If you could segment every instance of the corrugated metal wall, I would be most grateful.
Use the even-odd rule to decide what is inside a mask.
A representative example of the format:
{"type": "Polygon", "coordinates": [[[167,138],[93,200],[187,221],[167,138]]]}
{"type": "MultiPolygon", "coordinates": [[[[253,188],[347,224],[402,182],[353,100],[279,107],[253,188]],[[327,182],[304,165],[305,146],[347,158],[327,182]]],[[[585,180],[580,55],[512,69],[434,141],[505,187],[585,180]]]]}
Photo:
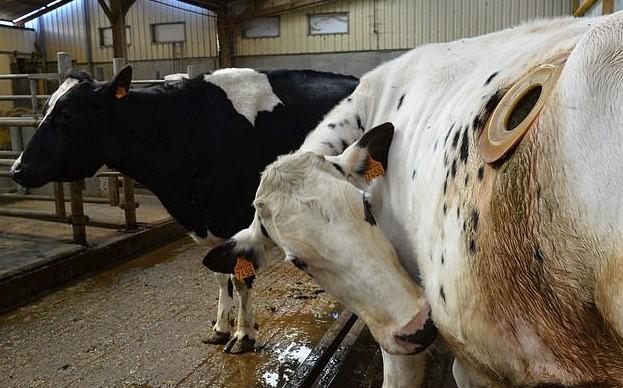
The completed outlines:
{"type": "MultiPolygon", "coordinates": [[[[130,46],[128,46],[128,60],[149,60],[179,58],[181,54],[185,58],[200,58],[217,56],[216,29],[215,15],[204,9],[173,0],[160,0],[156,2],[148,0],[137,0],[126,15],[126,23],[130,28],[130,46]],[[181,50],[174,53],[173,43],[160,44],[152,42],[152,24],[153,23],[185,22],[186,40],[181,50]]],[[[100,47],[100,29],[111,26],[96,0],[75,0],[28,23],[29,27],[41,29],[49,62],[56,60],[56,51],[66,51],[71,53],[73,58],[80,63],[87,63],[87,50],[85,22],[85,6],[89,14],[90,20],[89,29],[91,37],[93,62],[109,62],[113,56],[111,47],[100,47]]]]}
{"type": "Polygon", "coordinates": [[[11,53],[16,50],[20,53],[31,53],[35,51],[34,41],[35,43],[35,32],[30,29],[20,29],[0,26],[0,52],[7,52],[11,53]]]}
{"type": "Polygon", "coordinates": [[[450,41],[464,37],[470,37],[502,29],[526,20],[571,14],[572,0],[365,0],[341,0],[333,3],[280,15],[280,36],[273,38],[244,39],[240,29],[235,30],[235,56],[355,51],[408,49],[425,43],[450,41]],[[308,14],[332,12],[349,12],[349,34],[308,36],[308,14]]]}

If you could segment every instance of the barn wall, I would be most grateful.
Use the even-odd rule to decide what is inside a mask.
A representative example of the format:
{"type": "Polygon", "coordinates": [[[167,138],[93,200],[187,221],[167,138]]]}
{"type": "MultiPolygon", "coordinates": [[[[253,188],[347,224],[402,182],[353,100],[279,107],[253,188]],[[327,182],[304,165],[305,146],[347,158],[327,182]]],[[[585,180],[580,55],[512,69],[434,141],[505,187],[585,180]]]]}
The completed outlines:
{"type": "MultiPolygon", "coordinates": [[[[449,0],[341,0],[323,5],[280,15],[280,37],[248,39],[243,38],[242,27],[234,30],[235,42],[234,52],[236,56],[247,56],[384,50],[403,50],[412,48],[425,43],[450,41],[464,37],[470,37],[502,29],[526,20],[571,14],[572,0],[465,0],[461,1],[449,0]],[[348,12],[349,20],[349,34],[341,34],[313,36],[308,34],[308,15],[318,13],[331,13],[333,12],[348,12]]],[[[232,11],[242,12],[243,8],[238,7],[232,11]]],[[[269,7],[276,2],[265,2],[269,7]]]]}
{"type": "Polygon", "coordinates": [[[35,43],[35,33],[33,29],[16,28],[4,26],[0,26],[0,53],[12,53],[16,50],[21,54],[29,54],[35,51],[34,41],[35,43]]]}
{"type": "MultiPolygon", "coordinates": [[[[173,0],[159,0],[155,2],[147,0],[137,0],[126,16],[126,23],[130,28],[128,52],[128,61],[144,65],[145,72],[149,72],[149,67],[162,67],[161,72],[166,72],[168,67],[179,71],[191,62],[188,58],[212,58],[217,56],[216,29],[215,15],[204,9],[173,0]],[[186,42],[182,44],[164,43],[153,43],[152,38],[152,24],[168,22],[185,22],[186,42]],[[158,65],[153,65],[158,61],[163,61],[158,65]],[[174,67],[172,59],[177,61],[174,67]]],[[[52,62],[56,60],[56,51],[68,51],[79,66],[89,62],[89,41],[91,48],[91,55],[93,63],[106,65],[112,61],[113,52],[112,47],[100,47],[100,28],[111,27],[97,0],[75,0],[27,23],[27,26],[38,29],[45,47],[48,61],[52,62]],[[89,26],[84,22],[87,16],[90,20],[89,26]]]]}

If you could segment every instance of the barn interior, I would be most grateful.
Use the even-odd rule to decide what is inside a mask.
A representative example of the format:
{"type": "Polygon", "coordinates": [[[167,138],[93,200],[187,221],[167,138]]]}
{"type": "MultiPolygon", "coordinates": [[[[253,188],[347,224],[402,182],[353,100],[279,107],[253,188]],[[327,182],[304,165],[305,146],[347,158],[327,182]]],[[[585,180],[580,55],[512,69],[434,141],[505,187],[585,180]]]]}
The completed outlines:
{"type": "MultiPolygon", "coordinates": [[[[52,182],[38,188],[23,188],[12,179],[11,167],[30,142],[44,116],[46,103],[71,70],[86,70],[98,81],[110,80],[127,63],[133,68],[132,89],[174,83],[225,68],[278,69],[308,69],[360,77],[379,65],[423,44],[452,41],[497,31],[533,19],[573,15],[578,17],[603,15],[623,10],[622,0],[82,0],[9,0],[0,2],[0,350],[0,387],[86,386],[167,387],[171,386],[258,387],[340,386],[381,387],[383,378],[381,353],[365,324],[294,266],[280,261],[259,270],[253,289],[259,334],[253,351],[238,355],[223,352],[223,347],[202,343],[218,311],[218,288],[211,274],[200,263],[209,247],[194,242],[147,187],[114,169],[103,167],[92,177],[70,182],[52,182]]],[[[451,375],[452,357],[441,343],[433,352],[427,387],[454,387],[451,375]]]]}

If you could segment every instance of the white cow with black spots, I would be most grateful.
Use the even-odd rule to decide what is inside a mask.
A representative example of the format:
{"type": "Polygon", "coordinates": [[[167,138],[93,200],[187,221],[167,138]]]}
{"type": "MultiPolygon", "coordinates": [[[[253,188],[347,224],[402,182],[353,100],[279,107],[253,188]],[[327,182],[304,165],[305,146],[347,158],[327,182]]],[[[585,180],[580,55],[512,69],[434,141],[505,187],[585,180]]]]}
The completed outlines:
{"type": "Polygon", "coordinates": [[[460,387],[558,386],[623,387],[623,179],[623,110],[623,13],[606,17],[539,21],[476,38],[420,47],[366,74],[350,99],[334,109],[305,141],[300,152],[287,156],[268,167],[256,195],[256,217],[249,229],[234,236],[233,251],[242,246],[259,254],[275,243],[295,262],[367,320],[384,352],[386,386],[407,386],[408,367],[421,361],[421,356],[397,356],[400,350],[386,335],[409,316],[420,317],[430,307],[434,323],[456,356],[453,372],[460,387]],[[360,136],[357,120],[367,128],[389,121],[396,127],[386,164],[386,175],[367,184],[363,178],[371,158],[381,161],[391,138],[390,131],[374,129],[339,156],[316,156],[332,154],[330,145],[355,142],[360,136]],[[411,277],[421,279],[425,300],[417,290],[408,295],[394,286],[405,282],[405,274],[395,266],[396,256],[383,240],[385,235],[411,277]],[[348,181],[369,191],[369,209],[348,181]],[[384,321],[374,321],[380,310],[384,321]],[[262,224],[267,236],[256,231],[262,224]],[[371,225],[371,213],[379,227],[371,225]]]}

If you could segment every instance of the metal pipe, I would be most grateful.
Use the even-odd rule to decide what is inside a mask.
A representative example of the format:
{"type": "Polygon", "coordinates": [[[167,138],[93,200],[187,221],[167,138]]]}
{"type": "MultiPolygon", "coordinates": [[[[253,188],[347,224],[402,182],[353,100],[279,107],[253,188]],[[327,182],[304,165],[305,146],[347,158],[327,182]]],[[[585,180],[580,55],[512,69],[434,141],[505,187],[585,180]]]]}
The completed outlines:
{"type": "MultiPolygon", "coordinates": [[[[12,101],[31,100],[33,96],[29,95],[0,95],[0,101],[12,101]]],[[[50,97],[49,95],[36,95],[36,98],[42,100],[42,99],[46,99],[50,97]]],[[[37,81],[35,80],[31,80],[35,82],[37,81]]]]}
{"type": "Polygon", "coordinates": [[[39,79],[58,80],[58,73],[34,73],[32,74],[0,74],[0,80],[5,80],[26,79],[39,79]]]}
{"type": "Polygon", "coordinates": [[[38,111],[37,87],[37,80],[31,79],[29,80],[30,86],[30,98],[32,110],[33,113],[38,111]]]}
{"type": "Polygon", "coordinates": [[[101,171],[103,172],[99,172],[95,175],[98,177],[120,177],[124,176],[119,172],[115,171],[101,171]]]}
{"type": "MultiPolygon", "coordinates": [[[[9,199],[23,200],[46,201],[56,201],[56,198],[54,196],[46,195],[22,194],[8,193],[0,193],[0,198],[9,199]]],[[[83,202],[86,203],[109,204],[110,202],[107,198],[91,197],[83,197],[83,202]]],[[[71,200],[65,197],[64,202],[68,202],[71,200]]]]}
{"type": "Polygon", "coordinates": [[[162,84],[166,82],[163,80],[156,79],[154,80],[133,80],[132,79],[131,84],[162,84]]]}
{"type": "Polygon", "coordinates": [[[14,164],[15,160],[13,159],[0,159],[0,166],[12,166],[14,164]]]}
{"type": "MultiPolygon", "coordinates": [[[[67,224],[71,224],[70,219],[59,219],[52,213],[46,211],[21,209],[0,208],[0,216],[1,216],[32,219],[40,221],[53,222],[67,224]]],[[[116,229],[121,230],[125,226],[122,224],[117,224],[104,221],[100,221],[95,219],[90,219],[85,216],[86,221],[85,225],[102,228],[116,229]]]]}
{"type": "Polygon", "coordinates": [[[26,117],[0,117],[0,126],[9,127],[37,127],[42,120],[38,118],[26,117]]]}
{"type": "Polygon", "coordinates": [[[4,156],[7,157],[11,157],[18,158],[21,153],[21,151],[10,151],[0,150],[0,157],[4,156]]]}

